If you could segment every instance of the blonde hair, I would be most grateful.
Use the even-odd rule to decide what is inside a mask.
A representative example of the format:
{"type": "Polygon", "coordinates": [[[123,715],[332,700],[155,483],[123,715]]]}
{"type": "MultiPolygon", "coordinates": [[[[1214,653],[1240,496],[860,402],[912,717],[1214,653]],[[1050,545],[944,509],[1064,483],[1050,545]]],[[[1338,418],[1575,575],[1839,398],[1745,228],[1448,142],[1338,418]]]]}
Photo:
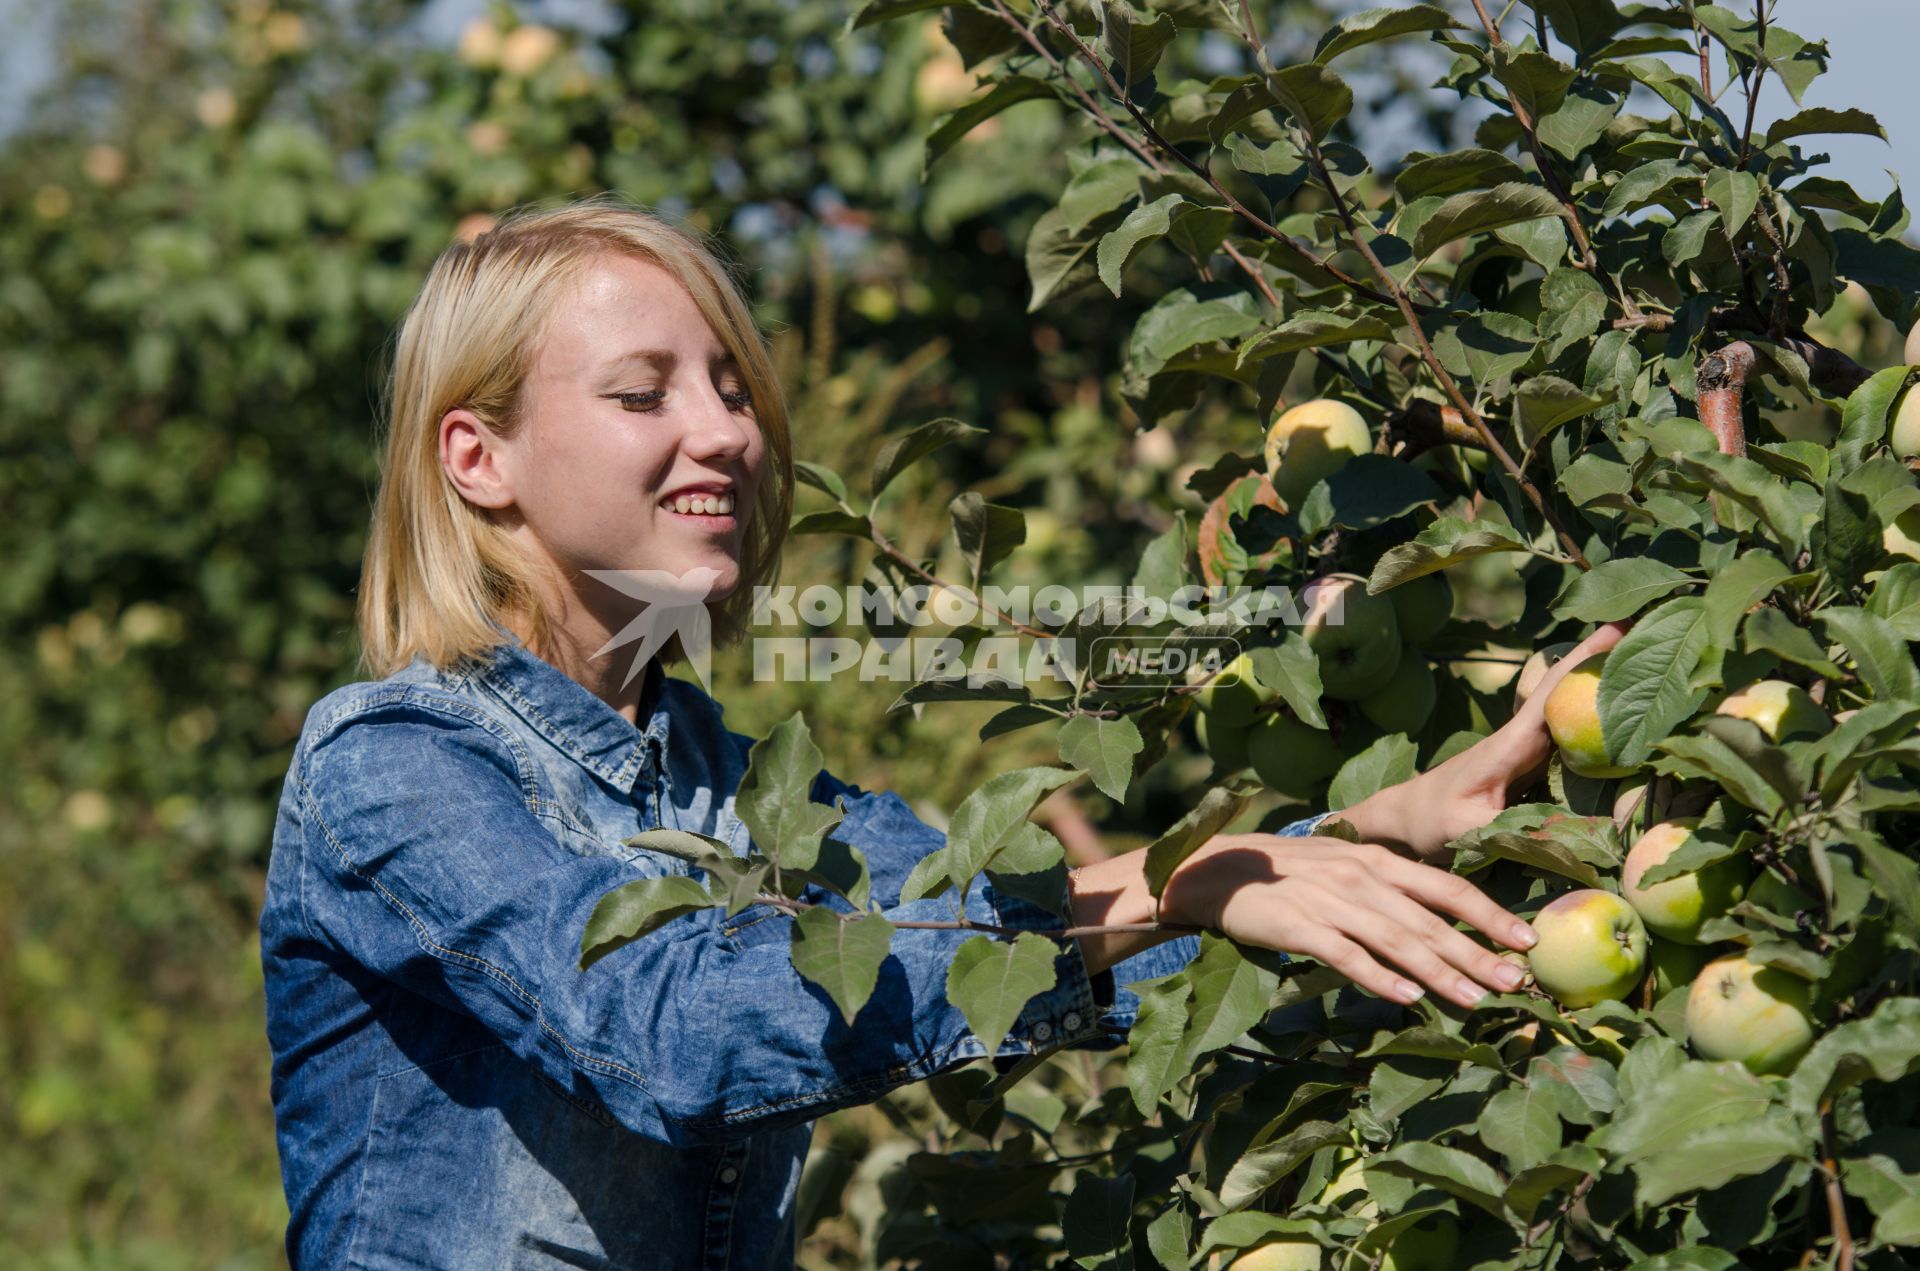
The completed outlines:
{"type": "MultiPolygon", "coordinates": [[[[438,454],[439,422],[450,409],[465,408],[497,436],[511,438],[523,424],[521,393],[555,304],[599,257],[615,252],[654,263],[679,280],[736,361],[752,397],[765,448],[764,470],[742,543],[740,584],[727,596],[707,604],[715,645],[735,643],[747,630],[754,588],[776,578],[792,504],[793,478],[788,413],[766,342],[723,255],[696,231],[673,224],[611,193],[544,209],[518,209],[470,241],[454,243],[438,256],[399,328],[383,403],[387,437],[357,600],[362,670],[383,679],[422,654],[444,671],[464,659],[483,660],[503,640],[495,623],[520,618],[531,650],[552,661],[557,615],[550,611],[551,566],[531,558],[487,511],[467,501],[444,474],[438,454]]],[[[659,655],[668,664],[685,656],[676,638],[659,655]]]]}

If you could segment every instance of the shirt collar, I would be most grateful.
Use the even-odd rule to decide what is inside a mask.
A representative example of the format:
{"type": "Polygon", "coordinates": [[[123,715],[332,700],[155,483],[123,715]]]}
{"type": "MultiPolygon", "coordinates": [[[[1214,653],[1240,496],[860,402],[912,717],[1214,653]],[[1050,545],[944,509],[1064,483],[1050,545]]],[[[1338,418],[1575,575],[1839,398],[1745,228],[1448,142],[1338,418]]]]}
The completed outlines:
{"type": "Polygon", "coordinates": [[[494,621],[503,638],[475,675],[488,684],[533,728],[596,775],[622,791],[632,791],[646,770],[646,749],[653,746],[656,765],[663,765],[670,724],[664,671],[657,659],[649,659],[643,675],[642,725],[637,727],[589,689],[530,651],[510,629],[494,621]]]}

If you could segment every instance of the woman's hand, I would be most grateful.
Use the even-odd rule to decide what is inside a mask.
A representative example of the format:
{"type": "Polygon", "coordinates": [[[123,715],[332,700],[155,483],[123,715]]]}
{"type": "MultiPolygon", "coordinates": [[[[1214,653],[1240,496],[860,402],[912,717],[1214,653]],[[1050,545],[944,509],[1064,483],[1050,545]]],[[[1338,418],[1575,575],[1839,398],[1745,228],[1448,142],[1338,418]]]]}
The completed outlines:
{"type": "Polygon", "coordinates": [[[1319,837],[1283,837],[1259,833],[1218,835],[1195,852],[1170,878],[1161,895],[1160,916],[1165,921],[1206,926],[1243,943],[1312,957],[1382,997],[1406,1004],[1419,999],[1427,987],[1463,1008],[1475,1006],[1489,989],[1506,992],[1521,984],[1522,968],[1470,940],[1440,914],[1458,917],[1509,949],[1524,950],[1536,942],[1532,929],[1463,878],[1373,845],[1319,837]]]}
{"type": "Polygon", "coordinates": [[[1485,825],[1508,806],[1510,792],[1534,778],[1547,761],[1552,744],[1544,722],[1544,706],[1552,690],[1569,671],[1590,656],[1610,649],[1624,635],[1626,624],[1610,623],[1601,627],[1558,662],[1512,719],[1489,737],[1425,773],[1377,793],[1337,815],[1355,826],[1363,839],[1404,851],[1424,861],[1443,858],[1448,842],[1485,825]]]}

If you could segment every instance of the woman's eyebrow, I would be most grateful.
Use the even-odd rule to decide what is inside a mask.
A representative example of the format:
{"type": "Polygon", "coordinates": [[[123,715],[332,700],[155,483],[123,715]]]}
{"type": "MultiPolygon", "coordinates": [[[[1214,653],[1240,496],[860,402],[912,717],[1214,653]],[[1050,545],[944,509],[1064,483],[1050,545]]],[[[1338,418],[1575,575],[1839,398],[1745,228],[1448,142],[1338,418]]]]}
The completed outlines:
{"type": "MultiPolygon", "coordinates": [[[[653,348],[636,350],[620,355],[607,364],[607,370],[613,371],[635,362],[645,363],[661,370],[670,370],[678,364],[679,360],[677,353],[669,349],[653,348]]],[[[737,360],[731,352],[723,351],[709,358],[709,367],[737,366],[737,360]]]]}

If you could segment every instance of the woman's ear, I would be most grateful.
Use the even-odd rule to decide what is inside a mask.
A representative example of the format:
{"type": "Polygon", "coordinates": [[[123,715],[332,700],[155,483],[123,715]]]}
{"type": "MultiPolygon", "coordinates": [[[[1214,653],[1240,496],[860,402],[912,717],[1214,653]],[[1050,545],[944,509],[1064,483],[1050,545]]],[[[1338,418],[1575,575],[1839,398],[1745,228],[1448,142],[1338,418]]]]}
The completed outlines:
{"type": "Polygon", "coordinates": [[[509,507],[514,501],[503,441],[467,409],[457,408],[447,412],[440,421],[438,435],[440,461],[444,472],[464,498],[478,506],[497,509],[509,507]]]}

